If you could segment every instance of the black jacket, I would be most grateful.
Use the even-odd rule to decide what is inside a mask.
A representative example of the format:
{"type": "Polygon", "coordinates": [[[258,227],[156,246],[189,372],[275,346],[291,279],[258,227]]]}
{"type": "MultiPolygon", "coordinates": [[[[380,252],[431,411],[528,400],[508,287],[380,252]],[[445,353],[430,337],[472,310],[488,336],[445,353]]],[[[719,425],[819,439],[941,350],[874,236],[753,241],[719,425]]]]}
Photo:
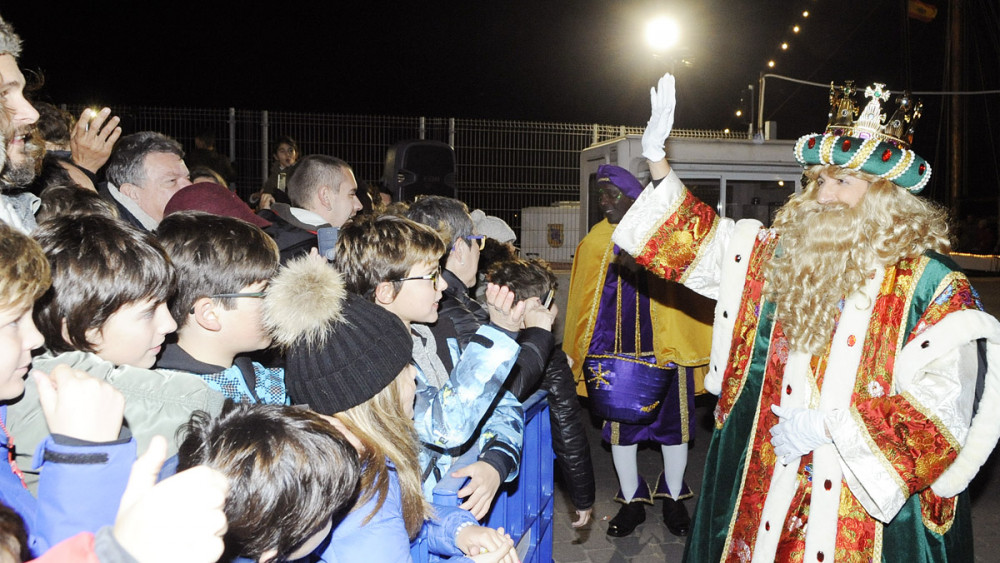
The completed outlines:
{"type": "Polygon", "coordinates": [[[576,384],[565,353],[555,343],[551,332],[536,328],[528,328],[521,331],[518,341],[521,345],[521,351],[506,385],[522,402],[540,388],[548,393],[553,449],[573,504],[579,510],[590,508],[595,500],[595,477],[585,425],[585,419],[576,391],[576,384]]]}
{"type": "Polygon", "coordinates": [[[268,234],[274,239],[278,246],[281,265],[286,264],[288,260],[309,253],[311,248],[318,247],[318,243],[316,231],[317,227],[307,225],[295,219],[291,214],[288,205],[276,203],[270,209],[261,211],[257,214],[273,224],[264,230],[268,234]]]}
{"type": "MultiPolygon", "coordinates": [[[[522,402],[540,388],[548,392],[553,448],[574,506],[581,510],[592,507],[595,499],[595,478],[583,413],[576,392],[576,385],[565,354],[560,346],[556,346],[551,332],[538,328],[528,328],[521,331],[517,338],[521,351],[505,386],[522,402]]],[[[461,344],[465,345],[481,324],[489,323],[488,311],[470,296],[464,285],[452,272],[443,270],[448,286],[439,305],[439,315],[452,321],[461,344]]]]}
{"type": "Polygon", "coordinates": [[[450,320],[454,325],[460,345],[463,349],[481,325],[490,323],[488,311],[484,307],[471,297],[465,285],[449,270],[443,269],[442,274],[448,285],[439,304],[439,316],[450,320]]]}
{"type": "Polygon", "coordinates": [[[131,212],[112,196],[107,182],[102,182],[96,186],[99,195],[108,202],[115,206],[118,212],[120,219],[142,231],[147,231],[146,227],[131,212]]]}

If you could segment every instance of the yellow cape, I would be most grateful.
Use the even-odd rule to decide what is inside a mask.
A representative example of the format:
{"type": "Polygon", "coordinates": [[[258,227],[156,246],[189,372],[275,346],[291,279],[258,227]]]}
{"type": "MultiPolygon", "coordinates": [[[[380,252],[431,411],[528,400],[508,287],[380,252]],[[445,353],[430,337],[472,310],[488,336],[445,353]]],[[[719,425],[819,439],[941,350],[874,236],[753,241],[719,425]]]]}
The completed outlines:
{"type": "MultiPolygon", "coordinates": [[[[704,393],[703,379],[710,352],[714,302],[680,285],[649,274],[651,314],[654,332],[654,352],[659,364],[671,362],[687,367],[695,367],[695,389],[698,394],[704,393]]],[[[611,235],[615,227],[605,219],[595,225],[577,247],[572,268],[565,321],[563,348],[570,359],[579,395],[587,395],[582,373],[582,366],[589,347],[600,298],[609,263],[615,259],[611,235]]]]}

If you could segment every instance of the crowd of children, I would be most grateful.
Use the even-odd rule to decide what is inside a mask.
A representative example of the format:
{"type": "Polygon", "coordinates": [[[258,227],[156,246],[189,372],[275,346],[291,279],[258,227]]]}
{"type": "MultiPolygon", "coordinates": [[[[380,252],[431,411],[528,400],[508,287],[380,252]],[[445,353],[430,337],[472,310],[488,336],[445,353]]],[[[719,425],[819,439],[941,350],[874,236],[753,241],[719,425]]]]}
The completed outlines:
{"type": "MultiPolygon", "coordinates": [[[[411,541],[422,536],[437,557],[469,557],[477,561],[517,561],[512,541],[503,531],[480,527],[501,485],[517,477],[523,421],[520,401],[539,386],[539,377],[514,368],[522,350],[547,359],[552,352],[551,324],[556,312],[541,300],[552,284],[544,266],[514,260],[502,272],[524,268],[544,277],[544,287],[488,284],[482,322],[471,312],[439,318],[439,307],[453,267],[476,277],[479,245],[464,204],[436,197],[428,203],[457,211],[464,230],[434,229],[398,215],[374,214],[356,218],[341,229],[334,264],[313,253],[280,266],[276,243],[258,227],[240,219],[198,211],[179,211],[165,217],[154,233],[143,232],[105,211],[71,207],[42,221],[30,238],[0,223],[4,262],[1,309],[13,344],[4,350],[8,376],[2,404],[11,470],[4,479],[2,500],[22,517],[28,543],[14,550],[20,559],[47,554],[49,547],[78,533],[96,533],[91,544],[98,556],[106,543],[125,549],[112,531],[135,451],[162,449],[161,459],[176,455],[163,471],[164,475],[204,465],[226,482],[224,560],[287,561],[309,555],[320,561],[346,561],[374,553],[387,562],[407,559],[411,541]],[[73,388],[55,377],[83,381],[116,402],[117,410],[102,406],[102,432],[80,435],[78,420],[70,431],[50,417],[52,395],[73,388]],[[469,448],[478,448],[480,460],[453,473],[468,478],[461,507],[434,506],[428,501],[435,483],[469,448]],[[64,472],[76,485],[73,496],[55,486],[58,503],[71,503],[54,513],[48,493],[64,472]],[[90,463],[107,469],[93,487],[79,487],[90,463]],[[522,332],[541,345],[522,346],[522,332]]],[[[76,396],[66,404],[86,413],[76,396]]]]}
{"type": "Polygon", "coordinates": [[[30,237],[0,223],[4,267],[1,281],[6,370],[2,409],[11,467],[2,481],[2,500],[22,518],[27,543],[8,549],[21,560],[79,549],[81,541],[101,559],[108,545],[126,551],[129,539],[118,538],[115,518],[137,449],[159,458],[152,473],[180,473],[156,486],[167,486],[196,467],[226,485],[225,526],[209,535],[225,544],[193,558],[233,560],[282,561],[309,556],[318,561],[347,561],[373,554],[385,561],[407,560],[411,542],[424,537],[434,556],[489,561],[517,561],[512,539],[502,530],[479,527],[502,484],[518,474],[523,418],[520,402],[540,386],[540,373],[552,352],[551,323],[557,311],[542,301],[552,284],[546,266],[515,260],[498,269],[497,280],[521,268],[543,278],[541,285],[489,284],[476,314],[452,306],[447,317],[437,313],[454,266],[475,281],[479,244],[464,204],[435,197],[429,203],[458,211],[463,230],[435,229],[396,214],[372,214],[356,218],[341,229],[333,264],[314,252],[280,266],[277,245],[261,228],[237,218],[197,211],[179,211],[165,217],[154,233],[143,232],[105,211],[69,208],[42,221],[30,237]],[[479,460],[453,473],[468,478],[459,508],[430,504],[433,486],[469,448],[477,448],[479,460]],[[76,416],[71,423],[54,421],[51,404],[56,393],[76,416]],[[87,394],[64,394],[85,384],[114,405],[80,403],[87,394]],[[103,470],[93,486],[83,485],[92,464],[103,470]],[[523,349],[539,368],[517,368],[523,349]],[[98,410],[102,416],[85,424],[78,420],[98,410]],[[58,482],[73,479],[73,495],[58,482]],[[48,549],[67,538],[77,543],[48,549]]]}
{"type": "Polygon", "coordinates": [[[467,208],[456,200],[436,197],[399,209],[422,222],[398,214],[372,213],[349,221],[340,231],[333,263],[315,253],[279,265],[279,249],[268,233],[232,213],[173,211],[149,233],[120,220],[111,206],[93,206],[82,198],[61,199],[28,236],[0,222],[0,314],[3,318],[4,385],[0,405],[10,464],[0,481],[5,533],[0,548],[17,560],[98,560],[184,560],[351,561],[367,556],[386,561],[407,560],[411,542],[424,537],[434,557],[483,561],[517,561],[512,539],[503,530],[480,527],[502,483],[517,478],[523,427],[522,401],[537,388],[553,353],[552,323],[557,311],[543,300],[554,284],[545,266],[511,259],[494,275],[501,284],[487,283],[482,306],[467,295],[476,282],[483,235],[475,234],[467,208]],[[467,478],[460,507],[431,505],[432,489],[457,458],[475,447],[479,460],[451,474],[467,478]],[[206,490],[188,521],[204,524],[196,533],[162,522],[181,499],[206,490]],[[125,488],[136,452],[150,452],[134,464],[149,504],[169,510],[134,508],[125,488]],[[543,277],[541,284],[517,286],[518,269],[543,277]],[[190,483],[184,495],[169,492],[190,483]],[[155,477],[175,474],[154,487],[155,477]]]}
{"type": "Polygon", "coordinates": [[[123,133],[108,110],[80,116],[83,127],[68,121],[71,152],[35,140],[36,111],[24,95],[25,81],[17,65],[21,39],[0,19],[0,209],[0,422],[9,464],[0,471],[0,561],[360,561],[407,561],[413,541],[424,540],[432,558],[484,562],[518,562],[513,540],[505,531],[481,526],[502,486],[518,478],[523,436],[523,401],[538,388],[550,390],[558,454],[572,477],[580,523],[588,520],[594,485],[587,447],[569,436],[582,436],[579,406],[557,405],[558,389],[573,389],[564,358],[552,338],[554,277],[545,265],[508,257],[485,283],[480,303],[472,297],[487,236],[478,231],[466,206],[453,198],[429,197],[409,205],[360,205],[353,173],[344,161],[314,154],[286,172],[295,225],[283,224],[281,214],[257,215],[222,185],[187,177],[180,144],[156,132],[123,133]],[[465,479],[458,507],[432,504],[433,488],[447,474],[465,479]],[[36,169],[45,188],[31,194],[36,169]],[[470,454],[476,459],[460,468],[455,461],[470,454]],[[107,161],[109,181],[101,182],[100,170],[107,161]]]}

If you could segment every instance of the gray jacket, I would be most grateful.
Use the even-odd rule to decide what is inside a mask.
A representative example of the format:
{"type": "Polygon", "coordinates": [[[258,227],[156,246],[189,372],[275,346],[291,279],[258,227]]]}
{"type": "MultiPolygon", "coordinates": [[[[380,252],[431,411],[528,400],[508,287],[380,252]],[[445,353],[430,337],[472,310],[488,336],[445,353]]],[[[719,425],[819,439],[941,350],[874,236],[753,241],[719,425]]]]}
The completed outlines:
{"type": "MultiPolygon", "coordinates": [[[[222,395],[208,386],[202,379],[193,374],[174,372],[165,373],[128,366],[117,367],[92,353],[75,351],[54,355],[46,353],[34,359],[33,368],[47,372],[61,363],[109,382],[125,396],[125,423],[136,440],[139,454],[145,452],[153,436],[162,434],[168,441],[168,456],[175,455],[178,446],[176,432],[179,427],[188,421],[194,411],[203,410],[214,416],[220,412],[224,399],[222,395]]],[[[25,384],[25,393],[21,399],[7,407],[7,427],[15,442],[18,466],[24,473],[25,481],[33,492],[37,489],[38,472],[33,469],[32,458],[38,445],[50,434],[39,402],[37,388],[33,379],[29,377],[25,384]]]]}

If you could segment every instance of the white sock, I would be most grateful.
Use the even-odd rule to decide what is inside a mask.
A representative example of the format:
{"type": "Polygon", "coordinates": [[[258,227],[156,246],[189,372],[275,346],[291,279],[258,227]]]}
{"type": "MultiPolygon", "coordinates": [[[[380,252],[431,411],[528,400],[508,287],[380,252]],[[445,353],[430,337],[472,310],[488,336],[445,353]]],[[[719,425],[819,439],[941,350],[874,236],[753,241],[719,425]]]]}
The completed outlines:
{"type": "Polygon", "coordinates": [[[611,445],[613,461],[618,477],[622,494],[624,499],[627,503],[631,501],[638,487],[637,449],[638,444],[624,446],[620,445],[611,445]]]}
{"type": "Polygon", "coordinates": [[[688,444],[685,443],[677,445],[661,445],[661,449],[664,462],[664,477],[671,496],[675,499],[681,494],[688,455],[688,444]]]}

